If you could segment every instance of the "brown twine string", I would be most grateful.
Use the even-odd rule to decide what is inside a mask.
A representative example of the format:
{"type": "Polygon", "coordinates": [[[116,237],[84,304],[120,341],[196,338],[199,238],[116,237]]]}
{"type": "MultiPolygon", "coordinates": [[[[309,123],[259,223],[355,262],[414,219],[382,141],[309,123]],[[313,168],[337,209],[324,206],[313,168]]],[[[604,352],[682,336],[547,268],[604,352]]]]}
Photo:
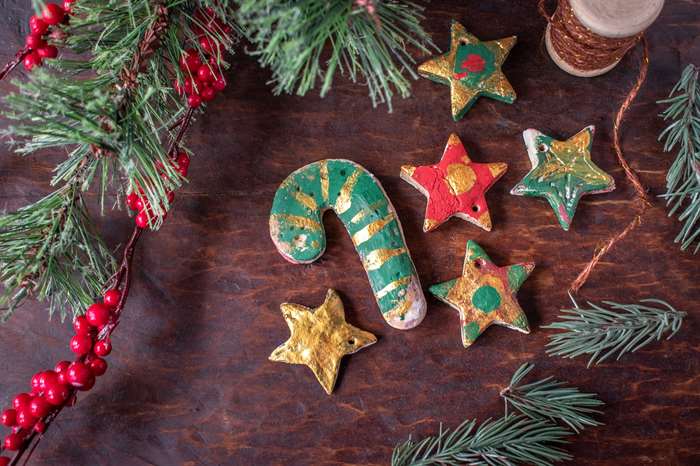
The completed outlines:
{"type": "Polygon", "coordinates": [[[639,73],[635,83],[628,93],[617,112],[613,126],[613,146],[617,159],[627,178],[635,190],[637,214],[622,231],[612,237],[596,250],[592,258],[572,283],[568,292],[576,293],[585,283],[593,270],[605,254],[609,252],[617,242],[623,239],[642,222],[642,217],[651,204],[645,189],[638,176],[628,163],[624,157],[620,141],[620,130],[624,116],[636,97],[647,76],[649,63],[648,43],[642,33],[630,37],[615,39],[597,35],[581,24],[575,16],[568,0],[558,0],[558,8],[551,17],[547,12],[544,4],[546,0],[538,0],[538,11],[548,21],[552,46],[561,59],[578,69],[586,71],[600,69],[615,64],[633,47],[640,41],[642,45],[642,56],[639,73]]]}

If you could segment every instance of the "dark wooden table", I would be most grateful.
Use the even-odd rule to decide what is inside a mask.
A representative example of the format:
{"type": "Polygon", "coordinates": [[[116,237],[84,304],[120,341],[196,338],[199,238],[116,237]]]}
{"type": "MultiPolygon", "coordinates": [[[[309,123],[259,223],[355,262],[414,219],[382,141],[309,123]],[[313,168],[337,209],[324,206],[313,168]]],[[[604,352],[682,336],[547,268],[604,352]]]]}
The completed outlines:
{"type": "MultiPolygon", "coordinates": [[[[441,48],[447,45],[450,18],[456,19],[485,41],[517,33],[519,41],[503,68],[519,95],[514,106],[481,99],[462,122],[450,119],[447,88],[425,80],[415,82],[413,99],[395,101],[394,113],[372,109],[363,88],[338,78],[329,97],[274,97],[266,83],[270,75],[242,54],[236,57],[225,98],[217,99],[193,127],[188,139],[196,155],[190,168],[191,182],[178,196],[174,211],[161,232],[146,235],[136,255],[135,287],[114,342],[108,375],[72,409],[66,410],[38,449],[32,464],[73,465],[205,464],[286,465],[388,464],[393,446],[410,435],[435,433],[440,422],[453,427],[466,418],[498,417],[504,408],[497,394],[521,362],[536,362],[536,376],[552,375],[599,394],[607,404],[602,427],[587,430],[569,446],[577,465],[700,465],[700,341],[697,314],[699,255],[681,253],[673,241],[680,224],[666,217],[663,202],[657,198],[643,225],[606,257],[582,291],[579,299],[629,301],[658,296],[690,314],[676,338],[589,370],[584,361],[546,357],[543,348],[551,331],[539,329],[570,303],[565,290],[589,258],[594,247],[626,224],[633,215],[633,193],[611,151],[612,116],[637,74],[639,50],[629,54],[615,70],[597,79],[578,79],[559,71],[542,50],[543,21],[532,2],[492,1],[432,1],[425,24],[441,48]],[[458,276],[467,239],[477,239],[500,265],[534,259],[538,267],[518,295],[534,330],[529,336],[493,326],[467,351],[460,344],[457,313],[429,297],[428,315],[421,327],[404,332],[389,328],[379,315],[365,275],[348,235],[333,214],[326,217],[329,246],[322,260],[311,266],[290,265],[277,253],[268,236],[268,215],[274,191],[291,170],[328,156],[355,159],[379,177],[397,209],[424,286],[458,276]],[[618,188],[612,193],[583,199],[570,232],[560,229],[547,203],[508,195],[508,191],[530,167],[520,133],[530,126],[557,137],[567,137],[588,124],[596,124],[593,159],[616,179],[618,188]],[[496,228],[489,234],[455,218],[427,236],[421,230],[425,198],[398,177],[400,165],[436,162],[452,131],[457,132],[476,161],[507,161],[509,170],[487,195],[496,228]],[[349,321],[378,335],[378,344],[344,360],[335,393],[327,397],[307,367],[269,363],[268,354],[289,336],[278,307],[283,300],[317,306],[330,286],[342,293],[349,321]]],[[[656,138],[663,125],[656,100],[664,97],[687,62],[700,63],[700,2],[671,0],[648,34],[651,52],[650,76],[622,129],[626,155],[654,196],[664,191],[664,176],[673,156],[662,153],[656,138]]],[[[48,319],[42,303],[25,305],[0,331],[0,402],[7,404],[33,373],[69,356],[70,324],[48,319]]],[[[0,208],[14,209],[47,194],[50,171],[61,154],[19,158],[3,146],[0,162],[0,208]]],[[[8,60],[22,41],[29,1],[7,1],[0,27],[3,60],[8,60]]],[[[101,220],[101,229],[112,246],[125,238],[132,224],[123,212],[113,212],[101,220]]]]}

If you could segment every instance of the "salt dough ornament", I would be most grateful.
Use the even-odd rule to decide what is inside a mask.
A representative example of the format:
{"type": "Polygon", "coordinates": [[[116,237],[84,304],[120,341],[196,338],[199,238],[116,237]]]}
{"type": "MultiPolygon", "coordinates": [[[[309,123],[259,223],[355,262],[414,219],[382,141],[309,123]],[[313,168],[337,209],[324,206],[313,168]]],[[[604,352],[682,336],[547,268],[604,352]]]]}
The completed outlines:
{"type": "Polygon", "coordinates": [[[323,304],[314,309],[297,304],[283,303],[280,308],[292,334],[286,342],[275,349],[269,357],[270,361],[308,365],[328,395],[332,393],[337,378],[341,357],[354,353],[375,343],[377,339],[374,335],[346,323],[343,303],[335,290],[329,289],[323,304]]]}
{"type": "Polygon", "coordinates": [[[516,36],[485,42],[468,33],[460,23],[452,20],[450,48],[448,52],[426,62],[419,66],[418,71],[420,75],[437,82],[449,85],[451,90],[451,106],[453,119],[457,121],[465,115],[479,96],[484,96],[507,103],[513,103],[516,98],[516,93],[500,69],[502,65],[517,40],[516,36]]]}
{"type": "Polygon", "coordinates": [[[527,319],[515,296],[518,290],[536,265],[530,262],[501,267],[496,266],[481,247],[475,242],[470,240],[467,243],[462,275],[457,278],[431,286],[429,290],[435,297],[459,311],[463,346],[467,349],[491,324],[498,324],[527,334],[530,332],[527,319]]]}
{"type": "Polygon", "coordinates": [[[550,204],[562,228],[568,232],[581,196],[609,192],[615,189],[615,183],[613,178],[594,164],[591,159],[591,150],[595,127],[591,125],[565,141],[559,141],[534,129],[524,130],[523,135],[532,167],[531,171],[511,190],[511,194],[525,196],[544,197],[550,204]]]}
{"type": "Polygon", "coordinates": [[[493,227],[485,197],[485,192],[507,171],[507,163],[476,163],[471,161],[459,137],[453,133],[449,138],[440,162],[434,165],[416,167],[407,165],[401,167],[401,177],[424,194],[428,198],[423,229],[426,233],[433,230],[453,216],[459,217],[488,231],[493,227]]]}
{"type": "Polygon", "coordinates": [[[286,178],[276,192],[270,216],[270,235],[280,254],[292,263],[305,264],[313,262],[325,252],[326,239],[322,221],[323,213],[330,208],[334,210],[348,231],[364,266],[381,313],[388,324],[397,329],[410,329],[420,324],[426,313],[426,302],[417,273],[406,244],[401,225],[395,210],[377,179],[363,167],[349,160],[335,159],[326,159],[305,166],[295,171],[286,178]]]}

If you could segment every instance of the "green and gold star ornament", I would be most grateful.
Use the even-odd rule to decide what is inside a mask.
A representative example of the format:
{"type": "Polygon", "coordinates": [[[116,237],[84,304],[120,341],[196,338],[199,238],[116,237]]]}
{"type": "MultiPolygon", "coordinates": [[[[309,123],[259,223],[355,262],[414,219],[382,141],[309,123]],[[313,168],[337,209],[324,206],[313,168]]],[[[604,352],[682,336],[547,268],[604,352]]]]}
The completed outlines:
{"type": "Polygon", "coordinates": [[[489,231],[493,228],[485,196],[485,192],[507,171],[507,163],[478,163],[472,162],[458,136],[453,133],[449,138],[441,159],[438,164],[414,167],[410,165],[401,166],[400,177],[423,193],[428,198],[423,229],[429,233],[454,215],[489,231]]]}
{"type": "Polygon", "coordinates": [[[331,394],[337,378],[341,357],[354,353],[375,343],[377,339],[374,335],[349,324],[345,320],[343,303],[335,290],[329,289],[323,304],[314,309],[297,304],[283,303],[280,307],[291,334],[289,339],[273,351],[269,358],[271,361],[307,365],[313,372],[327,394],[331,394]]]}
{"type": "Polygon", "coordinates": [[[492,324],[504,326],[526,334],[530,332],[527,319],[516,298],[516,293],[536,265],[530,262],[501,267],[496,266],[482,248],[475,242],[470,240],[467,243],[462,275],[457,278],[431,286],[428,290],[437,298],[459,311],[462,342],[466,349],[492,324]]]}
{"type": "Polygon", "coordinates": [[[544,197],[550,204],[561,226],[565,231],[569,229],[579,202],[582,196],[609,192],[615,189],[615,183],[613,178],[594,164],[591,159],[591,150],[595,127],[591,125],[565,141],[556,140],[534,129],[529,129],[523,132],[523,136],[532,167],[523,179],[511,190],[511,194],[523,196],[544,197]]]}
{"type": "Polygon", "coordinates": [[[451,92],[451,104],[453,120],[457,121],[463,117],[481,95],[507,103],[513,103],[516,98],[516,93],[500,68],[518,39],[514,36],[491,41],[483,42],[472,35],[458,22],[452,20],[450,49],[447,53],[432,59],[419,66],[418,71],[420,75],[437,82],[449,85],[451,92]]]}

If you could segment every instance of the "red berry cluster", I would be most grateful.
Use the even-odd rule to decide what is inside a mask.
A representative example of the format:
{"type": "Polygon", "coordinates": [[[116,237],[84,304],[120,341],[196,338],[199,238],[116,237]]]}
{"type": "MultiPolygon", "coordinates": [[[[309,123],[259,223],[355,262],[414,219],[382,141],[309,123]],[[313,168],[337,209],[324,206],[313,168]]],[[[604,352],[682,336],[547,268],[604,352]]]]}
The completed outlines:
{"type": "MultiPolygon", "coordinates": [[[[77,317],[73,323],[75,334],[70,343],[70,347],[77,357],[74,362],[60,361],[54,369],[36,373],[31,379],[31,389],[29,393],[20,393],[14,397],[11,408],[5,409],[0,416],[0,424],[12,428],[12,432],[5,437],[0,450],[17,451],[22,447],[28,435],[33,431],[42,435],[47,426],[46,418],[62,406],[71,406],[75,401],[76,390],[85,391],[89,390],[94,386],[96,378],[104,374],[107,369],[107,363],[103,358],[111,353],[112,347],[108,337],[99,338],[100,331],[114,320],[114,311],[117,307],[121,298],[121,292],[114,288],[104,293],[103,301],[92,304],[87,310],[85,315],[77,317]]],[[[6,466],[11,460],[5,456],[0,456],[0,466],[6,466]]]]}
{"type": "Polygon", "coordinates": [[[205,58],[203,62],[197,50],[191,48],[186,50],[180,59],[179,66],[186,76],[183,84],[175,79],[174,88],[179,95],[187,95],[188,106],[195,108],[203,103],[213,100],[217,92],[223,91],[227,84],[220,67],[223,45],[219,40],[215,39],[213,35],[228,35],[232,33],[230,26],[224,24],[215,16],[213,11],[208,9],[204,11],[200,10],[194,15],[198,23],[205,26],[195,26],[195,31],[198,35],[198,41],[205,58]]]}
{"type": "MultiPolygon", "coordinates": [[[[138,227],[144,229],[149,226],[149,220],[153,215],[147,200],[143,194],[139,195],[137,192],[133,191],[126,196],[126,204],[129,209],[137,212],[135,222],[138,227]]],[[[185,152],[179,152],[172,163],[175,169],[182,177],[186,177],[190,163],[189,155],[185,152]]],[[[174,192],[171,191],[167,193],[169,203],[172,203],[174,199],[174,192]]]]}
{"type": "Polygon", "coordinates": [[[26,38],[26,44],[27,52],[23,60],[23,64],[26,70],[30,71],[37,66],[41,66],[43,59],[51,59],[56,58],[58,54],[58,50],[55,46],[47,44],[45,37],[48,33],[50,26],[54,26],[63,22],[67,19],[67,14],[70,13],[71,7],[75,0],[65,0],[62,7],[54,3],[48,3],[43,10],[41,17],[34,15],[29,20],[30,33],[26,38]]]}

